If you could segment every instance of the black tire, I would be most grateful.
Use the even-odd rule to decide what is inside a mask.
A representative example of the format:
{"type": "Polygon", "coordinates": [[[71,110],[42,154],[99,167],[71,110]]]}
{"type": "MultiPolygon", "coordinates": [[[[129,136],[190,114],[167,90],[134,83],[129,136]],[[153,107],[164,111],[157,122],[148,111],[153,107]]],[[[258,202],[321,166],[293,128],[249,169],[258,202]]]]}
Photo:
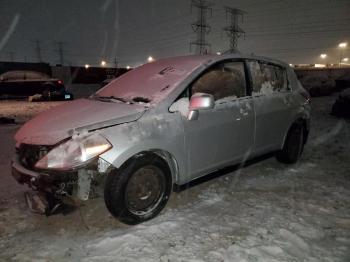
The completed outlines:
{"type": "Polygon", "coordinates": [[[288,164],[292,164],[297,162],[301,156],[304,146],[304,127],[301,122],[300,124],[299,122],[292,125],[292,126],[289,130],[285,141],[282,150],[279,151],[276,156],[276,159],[280,162],[288,164]]]}
{"type": "Polygon", "coordinates": [[[46,100],[51,100],[51,86],[49,85],[44,85],[43,87],[44,89],[42,93],[42,97],[46,100]]]}
{"type": "Polygon", "coordinates": [[[148,220],[158,215],[165,206],[170,196],[172,188],[172,182],[170,169],[165,161],[154,153],[145,153],[131,159],[118,170],[114,170],[109,173],[106,180],[104,191],[104,198],[106,206],[111,214],[125,224],[134,225],[148,220]]]}

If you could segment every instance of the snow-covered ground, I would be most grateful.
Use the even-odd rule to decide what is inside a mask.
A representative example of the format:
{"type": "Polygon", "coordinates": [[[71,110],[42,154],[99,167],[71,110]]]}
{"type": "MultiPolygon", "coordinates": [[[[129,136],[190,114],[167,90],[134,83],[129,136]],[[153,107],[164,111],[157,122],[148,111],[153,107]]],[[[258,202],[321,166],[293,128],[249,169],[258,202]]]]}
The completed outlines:
{"type": "Polygon", "coordinates": [[[329,114],[336,95],[328,97],[314,98],[312,102],[313,109],[310,139],[301,161],[295,165],[284,165],[271,158],[210,180],[173,194],[165,210],[155,219],[137,226],[126,226],[113,219],[105,209],[102,198],[88,202],[78,210],[69,214],[46,217],[30,213],[26,207],[23,195],[26,188],[16,184],[10,176],[9,162],[13,151],[14,144],[12,137],[19,126],[0,126],[0,261],[180,261],[350,261],[350,122],[333,117],[329,114]]]}
{"type": "Polygon", "coordinates": [[[66,103],[64,101],[46,102],[27,102],[23,100],[0,100],[0,117],[5,117],[14,118],[17,122],[21,123],[28,120],[34,116],[41,112],[49,109],[62,103],[66,103]]]}

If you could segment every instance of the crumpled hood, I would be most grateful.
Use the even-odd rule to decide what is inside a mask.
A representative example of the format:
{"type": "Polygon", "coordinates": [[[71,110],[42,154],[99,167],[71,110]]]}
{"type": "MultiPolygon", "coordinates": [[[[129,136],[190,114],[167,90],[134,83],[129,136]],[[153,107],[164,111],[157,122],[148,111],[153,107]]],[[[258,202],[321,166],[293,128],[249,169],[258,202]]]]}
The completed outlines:
{"type": "Polygon", "coordinates": [[[93,130],[113,125],[134,121],[141,117],[146,108],[142,106],[134,104],[132,105],[116,102],[104,102],[96,100],[84,99],[81,99],[70,102],[68,102],[48,110],[40,114],[22,126],[15,136],[17,143],[33,144],[40,145],[53,145],[71,136],[74,131],[93,130]]]}

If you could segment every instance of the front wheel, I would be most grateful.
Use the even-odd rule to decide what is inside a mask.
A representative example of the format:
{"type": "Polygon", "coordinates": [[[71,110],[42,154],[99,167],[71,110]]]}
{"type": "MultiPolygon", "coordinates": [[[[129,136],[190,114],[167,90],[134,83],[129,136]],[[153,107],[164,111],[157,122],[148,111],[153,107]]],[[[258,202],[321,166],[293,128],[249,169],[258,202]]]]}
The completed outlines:
{"type": "Polygon", "coordinates": [[[171,193],[172,183],[170,170],[167,164],[163,159],[152,153],[147,153],[141,156],[137,157],[130,160],[117,171],[113,171],[107,176],[104,193],[105,205],[112,215],[124,223],[132,225],[140,223],[150,219],[159,214],[166,204],[171,193]]]}
{"type": "Polygon", "coordinates": [[[304,145],[304,126],[300,123],[295,123],[289,130],[285,141],[282,150],[277,153],[276,157],[279,162],[290,164],[296,163],[299,159],[300,158],[303,151],[304,145]]]}

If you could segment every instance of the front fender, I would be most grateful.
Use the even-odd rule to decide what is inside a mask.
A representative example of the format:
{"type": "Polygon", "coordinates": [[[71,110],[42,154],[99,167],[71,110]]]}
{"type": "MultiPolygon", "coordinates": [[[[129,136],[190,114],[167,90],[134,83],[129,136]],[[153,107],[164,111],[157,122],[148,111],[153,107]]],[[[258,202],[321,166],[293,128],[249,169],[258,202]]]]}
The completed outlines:
{"type": "Polygon", "coordinates": [[[119,168],[129,159],[141,152],[149,151],[156,152],[163,152],[171,157],[176,163],[178,170],[178,176],[174,177],[174,182],[181,184],[186,180],[186,157],[184,145],[184,138],[183,129],[175,119],[172,119],[172,115],[165,118],[153,118],[148,120],[142,119],[142,121],[127,123],[101,130],[101,134],[109,140],[113,146],[113,148],[100,156],[101,158],[110,163],[117,168],[119,168]]]}

